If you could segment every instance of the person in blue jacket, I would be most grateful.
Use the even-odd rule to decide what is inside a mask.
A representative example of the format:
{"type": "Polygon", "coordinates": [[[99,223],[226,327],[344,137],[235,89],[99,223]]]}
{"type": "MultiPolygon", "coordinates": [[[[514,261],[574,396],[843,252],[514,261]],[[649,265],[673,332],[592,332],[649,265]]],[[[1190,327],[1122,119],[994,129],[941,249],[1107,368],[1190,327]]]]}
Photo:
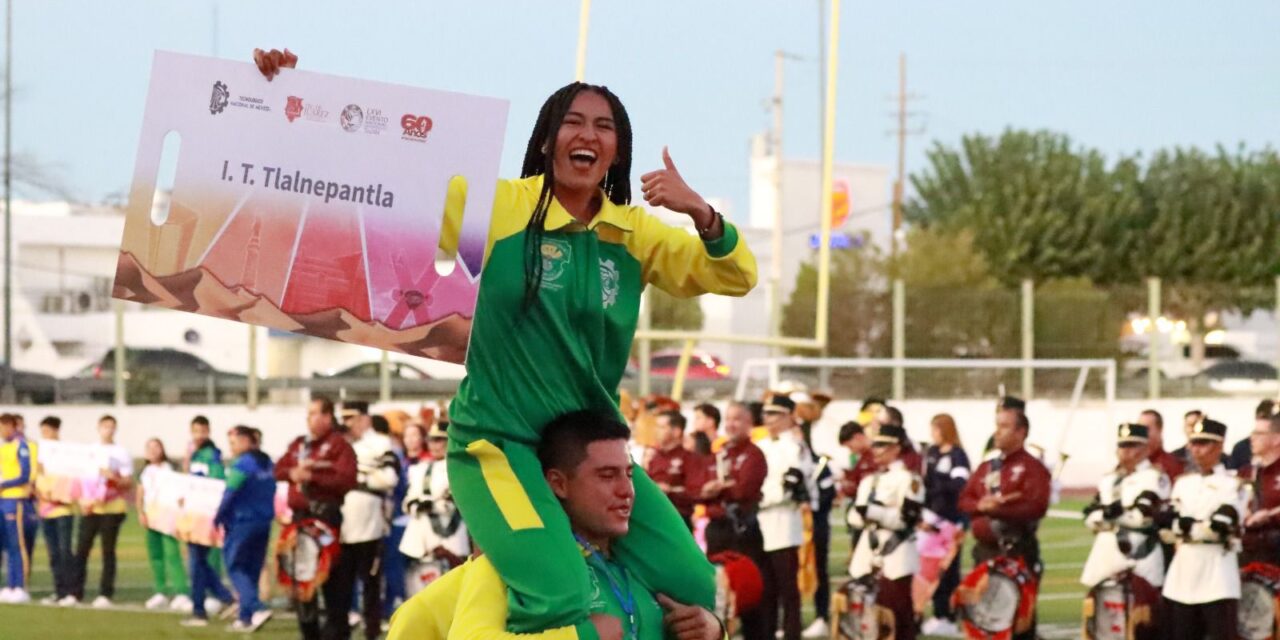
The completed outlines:
{"type": "Polygon", "coordinates": [[[238,619],[230,626],[232,631],[255,631],[268,621],[273,613],[259,600],[258,579],[264,565],[274,516],[274,497],[276,485],[273,460],[260,450],[261,432],[255,428],[239,425],[229,430],[228,437],[233,459],[226,472],[226,489],[214,522],[225,529],[223,550],[229,578],[239,597],[238,619]]]}

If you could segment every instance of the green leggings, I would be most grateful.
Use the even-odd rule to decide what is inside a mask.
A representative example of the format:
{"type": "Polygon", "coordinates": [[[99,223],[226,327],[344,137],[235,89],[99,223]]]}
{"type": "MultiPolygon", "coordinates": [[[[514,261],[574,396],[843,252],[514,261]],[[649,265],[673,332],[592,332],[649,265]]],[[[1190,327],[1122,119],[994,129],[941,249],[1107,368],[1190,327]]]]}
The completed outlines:
{"type": "MultiPolygon", "coordinates": [[[[468,445],[450,438],[447,468],[452,495],[477,546],[493,563],[509,590],[508,628],[515,633],[528,633],[575,625],[579,638],[586,640],[598,637],[588,617],[591,592],[588,570],[572,534],[568,518],[543,477],[542,468],[532,447],[511,441],[497,442],[478,440],[468,445]]],[[[713,608],[715,601],[714,570],[670,501],[637,464],[634,469],[635,500],[628,535],[617,541],[614,548],[619,559],[653,591],[665,594],[679,602],[713,608]]]]}
{"type": "Polygon", "coordinates": [[[188,584],[178,539],[147,528],[145,534],[147,553],[153,575],[156,592],[170,597],[189,594],[188,584]]]}

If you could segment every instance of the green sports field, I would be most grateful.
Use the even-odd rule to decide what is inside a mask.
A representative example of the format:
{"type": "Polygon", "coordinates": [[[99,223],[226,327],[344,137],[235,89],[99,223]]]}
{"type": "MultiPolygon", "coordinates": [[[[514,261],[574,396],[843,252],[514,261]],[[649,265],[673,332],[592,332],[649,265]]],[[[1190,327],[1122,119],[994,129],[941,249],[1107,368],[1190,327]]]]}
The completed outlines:
{"type": "MultiPolygon", "coordinates": [[[[229,636],[223,629],[226,623],[216,621],[204,629],[188,629],[177,626],[181,616],[174,613],[145,611],[140,604],[153,593],[141,529],[131,514],[122,531],[118,553],[117,610],[101,611],[84,608],[67,609],[37,605],[0,605],[0,640],[84,639],[89,640],[139,640],[157,638],[216,638],[229,636]]],[[[1092,539],[1078,519],[1048,518],[1042,527],[1040,536],[1046,568],[1040,603],[1040,633],[1047,638],[1078,637],[1080,602],[1083,591],[1077,580],[1092,539]]],[[[843,521],[833,524],[832,573],[838,580],[848,562],[849,540],[843,521]]],[[[254,636],[264,638],[296,638],[296,621],[286,612],[277,608],[277,616],[254,636]]],[[[33,596],[37,600],[51,592],[51,582],[42,539],[36,550],[33,581],[33,596]]],[[[96,555],[91,559],[87,587],[87,599],[94,598],[100,565],[96,555]]],[[[1082,503],[1064,502],[1055,509],[1078,513],[1082,503]]],[[[806,624],[812,616],[811,602],[806,602],[806,624]]]]}

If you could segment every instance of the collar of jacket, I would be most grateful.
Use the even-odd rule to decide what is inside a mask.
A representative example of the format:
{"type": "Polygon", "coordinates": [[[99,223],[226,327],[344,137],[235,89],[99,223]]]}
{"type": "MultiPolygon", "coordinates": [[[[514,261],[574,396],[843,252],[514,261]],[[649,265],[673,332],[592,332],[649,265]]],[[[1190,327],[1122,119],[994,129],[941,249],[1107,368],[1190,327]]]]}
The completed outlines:
{"type": "MultiPolygon", "coordinates": [[[[574,225],[582,225],[592,231],[601,224],[606,224],[626,232],[633,231],[633,226],[626,216],[629,205],[617,205],[610,200],[601,188],[598,192],[601,199],[601,208],[589,223],[584,224],[568,213],[558,200],[553,197],[544,224],[544,230],[553,231],[574,225]]],[[[536,193],[540,193],[545,177],[540,175],[533,177],[531,185],[536,193]]]]}

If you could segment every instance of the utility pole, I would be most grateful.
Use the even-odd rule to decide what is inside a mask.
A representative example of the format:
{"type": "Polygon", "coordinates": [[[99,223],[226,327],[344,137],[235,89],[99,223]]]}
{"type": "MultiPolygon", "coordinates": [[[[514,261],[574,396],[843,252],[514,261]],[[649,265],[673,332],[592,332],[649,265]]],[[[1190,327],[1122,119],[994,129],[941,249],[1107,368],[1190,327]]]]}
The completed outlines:
{"type": "Polygon", "coordinates": [[[784,67],[786,59],[797,60],[801,57],[780,50],[775,50],[775,83],[774,92],[770,103],[773,120],[770,142],[770,154],[774,161],[773,183],[774,191],[773,227],[771,241],[771,264],[768,291],[768,310],[769,326],[768,335],[775,337],[781,334],[781,292],[783,225],[783,164],[782,143],[783,121],[784,67]]]}
{"type": "Polygon", "coordinates": [[[908,128],[908,117],[913,114],[908,111],[908,102],[921,97],[907,92],[905,52],[899,55],[899,83],[898,92],[895,98],[897,104],[896,113],[896,127],[891,133],[897,136],[898,145],[897,156],[897,175],[893,187],[891,256],[896,257],[903,220],[903,204],[905,188],[905,161],[906,139],[908,135],[917,135],[923,133],[923,127],[912,130],[908,128]]]}
{"type": "MultiPolygon", "coordinates": [[[[893,300],[892,357],[899,360],[905,358],[905,307],[906,301],[905,286],[897,270],[896,258],[898,253],[903,219],[902,213],[905,185],[905,159],[906,137],[911,134],[919,134],[922,130],[909,131],[907,127],[908,112],[907,102],[917,96],[907,94],[905,53],[899,53],[899,85],[896,100],[896,133],[898,144],[897,173],[893,188],[891,244],[891,263],[895,271],[892,284],[893,300]]],[[[901,367],[894,367],[892,374],[892,390],[895,400],[902,400],[905,396],[905,370],[901,367]]]]}

